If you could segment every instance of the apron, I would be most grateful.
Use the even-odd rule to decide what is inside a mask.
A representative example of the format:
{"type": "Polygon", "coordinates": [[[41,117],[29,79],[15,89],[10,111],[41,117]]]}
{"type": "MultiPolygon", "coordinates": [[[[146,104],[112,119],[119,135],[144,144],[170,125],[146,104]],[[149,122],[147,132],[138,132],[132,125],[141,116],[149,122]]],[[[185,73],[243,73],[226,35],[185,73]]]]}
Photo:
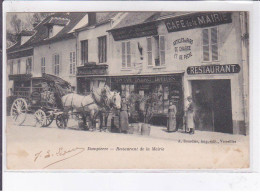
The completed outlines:
{"type": "Polygon", "coordinates": [[[191,103],[188,105],[186,117],[186,122],[187,128],[194,128],[194,107],[193,103],[191,103]]]}

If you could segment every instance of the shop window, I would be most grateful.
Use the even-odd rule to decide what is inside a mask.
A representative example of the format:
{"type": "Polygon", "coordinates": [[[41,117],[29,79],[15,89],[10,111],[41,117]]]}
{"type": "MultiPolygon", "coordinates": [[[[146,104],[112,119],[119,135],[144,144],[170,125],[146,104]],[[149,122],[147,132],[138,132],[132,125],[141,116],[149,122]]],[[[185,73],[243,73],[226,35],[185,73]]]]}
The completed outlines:
{"type": "Polygon", "coordinates": [[[32,73],[32,58],[30,57],[26,59],[26,73],[28,74],[32,73]]]}
{"type": "Polygon", "coordinates": [[[104,37],[99,37],[98,40],[98,51],[99,63],[105,63],[107,60],[107,45],[106,36],[102,36],[104,37]]]}
{"type": "Polygon", "coordinates": [[[84,65],[88,62],[88,40],[85,40],[81,41],[81,64],[84,65]]]}
{"type": "Polygon", "coordinates": [[[60,73],[60,56],[57,54],[55,54],[53,60],[54,75],[59,75],[60,73]]]}
{"type": "Polygon", "coordinates": [[[17,63],[17,74],[20,74],[21,64],[21,60],[19,59],[17,63]]]}
{"type": "Polygon", "coordinates": [[[44,73],[46,73],[45,59],[45,57],[42,57],[41,60],[41,71],[42,75],[44,73]]]}
{"type": "Polygon", "coordinates": [[[202,31],[203,41],[202,39],[203,53],[203,61],[207,62],[208,61],[217,61],[219,60],[218,49],[218,32],[217,27],[213,27],[215,28],[203,29],[202,31]]]}
{"type": "Polygon", "coordinates": [[[10,63],[10,75],[13,75],[13,59],[10,63]]]}
{"type": "Polygon", "coordinates": [[[152,37],[148,37],[147,40],[147,58],[148,66],[152,66],[153,65],[153,61],[152,48],[152,37]]]}
{"type": "Polygon", "coordinates": [[[166,114],[168,113],[169,101],[169,88],[166,84],[166,86],[161,84],[155,86],[153,92],[158,98],[158,102],[154,105],[154,109],[153,111],[158,114],[166,114]]]}
{"type": "Polygon", "coordinates": [[[121,90],[122,94],[120,95],[124,95],[127,99],[131,93],[134,92],[134,85],[125,84],[127,85],[123,84],[121,86],[121,90]]]}
{"type": "Polygon", "coordinates": [[[122,68],[131,68],[131,46],[129,41],[127,42],[122,42],[122,68]]]}
{"type": "Polygon", "coordinates": [[[71,75],[75,75],[76,71],[76,59],[75,52],[70,52],[70,73],[71,75]]]}

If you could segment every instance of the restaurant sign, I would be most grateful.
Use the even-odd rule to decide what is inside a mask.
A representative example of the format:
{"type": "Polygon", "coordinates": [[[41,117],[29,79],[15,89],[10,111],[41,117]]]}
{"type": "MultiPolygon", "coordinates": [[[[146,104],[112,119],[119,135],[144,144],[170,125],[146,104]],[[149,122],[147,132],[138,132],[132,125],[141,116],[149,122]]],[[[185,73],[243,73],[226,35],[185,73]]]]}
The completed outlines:
{"type": "Polygon", "coordinates": [[[123,28],[117,29],[115,29],[111,31],[114,39],[115,41],[128,39],[135,38],[150,36],[158,35],[157,28],[155,24],[144,24],[140,25],[123,28]]]}
{"type": "Polygon", "coordinates": [[[231,12],[206,12],[204,13],[199,13],[186,15],[168,19],[165,20],[165,24],[167,28],[168,32],[175,32],[180,31],[197,28],[207,27],[214,26],[222,24],[231,23],[232,21],[231,12]]]}
{"type": "Polygon", "coordinates": [[[157,83],[166,83],[180,81],[182,80],[181,76],[179,74],[177,75],[166,75],[148,76],[125,76],[115,77],[111,77],[111,82],[113,83],[117,83],[134,84],[140,84],[157,83]]]}
{"type": "Polygon", "coordinates": [[[192,66],[187,68],[187,74],[191,75],[198,74],[224,74],[235,73],[239,73],[240,71],[240,66],[237,64],[229,64],[225,65],[214,65],[196,66],[192,66]]]}

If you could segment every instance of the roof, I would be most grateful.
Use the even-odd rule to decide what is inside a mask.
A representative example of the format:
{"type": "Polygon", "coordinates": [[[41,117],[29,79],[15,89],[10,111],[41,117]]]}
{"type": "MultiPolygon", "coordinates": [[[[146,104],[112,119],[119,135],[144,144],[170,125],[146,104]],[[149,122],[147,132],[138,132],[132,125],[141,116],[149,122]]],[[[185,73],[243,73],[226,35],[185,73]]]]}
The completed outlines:
{"type": "MultiPolygon", "coordinates": [[[[95,22],[94,26],[98,26],[99,25],[104,24],[112,20],[117,14],[121,13],[123,12],[97,12],[96,15],[96,24],[95,22]]],[[[89,27],[91,25],[87,24],[77,29],[76,30],[76,31],[80,31],[85,29],[89,27]]]]}
{"type": "Polygon", "coordinates": [[[141,24],[146,22],[158,12],[130,12],[113,28],[113,30],[116,29],[122,28],[135,25],[141,24]]]}
{"type": "Polygon", "coordinates": [[[44,23],[44,25],[57,25],[64,26],[68,24],[69,20],[70,19],[58,17],[51,17],[49,20],[44,23]]]}
{"type": "Polygon", "coordinates": [[[67,39],[74,38],[73,32],[70,31],[84,18],[84,16],[88,13],[78,12],[72,12],[68,13],[56,13],[51,15],[46,18],[34,28],[35,34],[35,35],[30,38],[27,42],[22,45],[19,44],[21,43],[17,43],[8,49],[7,48],[7,52],[10,52],[19,50],[24,49],[31,48],[34,46],[42,45],[47,44],[58,41],[67,39]],[[61,24],[65,21],[68,22],[67,24],[58,34],[51,38],[48,38],[48,29],[46,25],[45,26],[46,22],[57,23],[61,24]]]}
{"type": "Polygon", "coordinates": [[[165,19],[168,18],[186,14],[191,12],[129,12],[126,17],[125,17],[110,31],[123,28],[140,24],[152,22],[165,19]]]}

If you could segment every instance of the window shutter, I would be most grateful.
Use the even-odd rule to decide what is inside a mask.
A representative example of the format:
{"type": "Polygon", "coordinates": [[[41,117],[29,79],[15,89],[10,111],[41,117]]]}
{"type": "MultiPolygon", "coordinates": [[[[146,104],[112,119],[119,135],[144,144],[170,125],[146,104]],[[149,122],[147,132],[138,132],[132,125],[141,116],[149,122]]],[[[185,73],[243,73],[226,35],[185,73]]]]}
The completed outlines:
{"type": "Polygon", "coordinates": [[[161,65],[165,65],[165,37],[164,36],[160,36],[159,38],[159,42],[160,54],[160,63],[161,65]]]}
{"type": "Polygon", "coordinates": [[[130,42],[127,42],[127,67],[131,67],[131,46],[130,42]]]}
{"type": "Polygon", "coordinates": [[[62,68],[63,70],[62,65],[62,54],[58,54],[58,61],[59,67],[59,71],[58,75],[61,76],[62,74],[62,68]]]}
{"type": "Polygon", "coordinates": [[[125,42],[122,42],[122,67],[125,68],[126,66],[126,54],[125,51],[126,53],[125,48],[125,42]]]}
{"type": "Polygon", "coordinates": [[[203,61],[209,61],[210,57],[208,56],[210,55],[209,50],[209,33],[208,31],[210,30],[206,29],[203,29],[202,33],[203,39],[203,61]]]}
{"type": "Polygon", "coordinates": [[[216,28],[211,28],[211,45],[212,49],[211,47],[212,51],[212,61],[214,61],[218,60],[218,39],[217,28],[215,27],[216,28]]]}
{"type": "Polygon", "coordinates": [[[148,65],[152,65],[153,64],[152,61],[152,39],[153,38],[149,37],[147,39],[147,57],[148,65]]]}
{"type": "Polygon", "coordinates": [[[53,54],[52,57],[52,72],[55,76],[55,54],[53,54]]]}

